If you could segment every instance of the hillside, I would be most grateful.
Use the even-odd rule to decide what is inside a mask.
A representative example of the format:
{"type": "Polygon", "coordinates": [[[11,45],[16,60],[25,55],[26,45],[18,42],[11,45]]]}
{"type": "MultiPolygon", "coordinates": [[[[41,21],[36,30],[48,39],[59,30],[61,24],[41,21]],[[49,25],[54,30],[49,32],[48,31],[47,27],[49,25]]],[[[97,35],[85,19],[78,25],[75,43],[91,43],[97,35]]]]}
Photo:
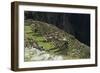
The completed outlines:
{"type": "Polygon", "coordinates": [[[24,37],[25,37],[24,40],[25,44],[24,42],[25,46],[24,44],[25,50],[25,61],[43,60],[56,60],[52,57],[56,57],[56,59],[58,59],[57,57],[61,58],[59,59],[65,59],[63,60],[70,59],[83,59],[90,58],[90,48],[86,45],[77,40],[75,37],[60,29],[54,25],[50,24],[44,22],[31,20],[32,21],[26,20],[25,23],[24,32],[25,30],[24,37]],[[42,56],[43,54],[43,58],[41,58],[42,56]],[[45,54],[46,58],[44,56],[45,54]]]}

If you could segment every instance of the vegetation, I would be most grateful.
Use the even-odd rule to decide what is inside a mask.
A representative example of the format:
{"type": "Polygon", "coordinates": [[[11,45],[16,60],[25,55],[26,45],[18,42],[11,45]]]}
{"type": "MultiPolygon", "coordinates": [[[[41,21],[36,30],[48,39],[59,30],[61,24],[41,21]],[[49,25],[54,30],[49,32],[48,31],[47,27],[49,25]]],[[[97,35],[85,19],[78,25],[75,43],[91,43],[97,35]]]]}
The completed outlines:
{"type": "MultiPolygon", "coordinates": [[[[38,60],[56,60],[52,57],[57,57],[61,56],[62,56],[64,60],[69,59],[83,59],[90,58],[90,48],[86,45],[77,40],[75,37],[62,30],[55,26],[54,25],[39,21],[29,20],[25,20],[25,22],[24,31],[25,31],[24,35],[25,39],[24,37],[25,57],[25,61],[38,60]],[[40,52],[37,57],[40,59],[35,58],[37,54],[36,53],[35,55],[36,51],[40,52]],[[43,52],[44,53],[45,53],[47,57],[48,55],[48,59],[44,58],[44,56],[43,52]],[[43,58],[39,57],[42,56],[42,53],[43,54],[43,58]],[[35,48],[35,50],[32,50],[32,48],[35,48]]],[[[61,60],[62,58],[60,57],[60,58],[61,60]]],[[[57,58],[55,58],[57,59],[59,59],[57,58]]]]}

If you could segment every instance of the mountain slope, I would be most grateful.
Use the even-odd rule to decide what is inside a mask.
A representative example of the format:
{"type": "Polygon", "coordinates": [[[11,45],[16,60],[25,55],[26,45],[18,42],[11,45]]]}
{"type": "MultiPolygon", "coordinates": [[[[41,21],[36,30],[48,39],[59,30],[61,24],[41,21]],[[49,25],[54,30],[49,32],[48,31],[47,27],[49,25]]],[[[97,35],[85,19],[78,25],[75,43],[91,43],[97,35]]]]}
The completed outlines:
{"type": "Polygon", "coordinates": [[[90,58],[90,48],[86,45],[77,40],[75,37],[62,30],[55,26],[54,25],[43,22],[37,21],[32,20],[31,23],[27,20],[25,23],[25,47],[29,47],[27,48],[31,47],[38,48],[36,49],[44,51],[46,52],[52,55],[52,54],[55,55],[59,55],[63,56],[64,59],[71,59],[90,58]]]}

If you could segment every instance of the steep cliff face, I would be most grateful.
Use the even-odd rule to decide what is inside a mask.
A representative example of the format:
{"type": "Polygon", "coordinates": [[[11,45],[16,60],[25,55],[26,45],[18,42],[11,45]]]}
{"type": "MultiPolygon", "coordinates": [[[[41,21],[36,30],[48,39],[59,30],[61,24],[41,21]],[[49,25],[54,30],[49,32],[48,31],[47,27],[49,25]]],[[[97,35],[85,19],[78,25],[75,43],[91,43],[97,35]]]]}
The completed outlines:
{"type": "Polygon", "coordinates": [[[52,24],[68,33],[71,34],[77,38],[78,40],[87,45],[90,46],[90,15],[88,14],[82,14],[68,13],[63,13],[49,12],[39,12],[25,11],[25,19],[28,20],[26,19],[31,19],[37,21],[45,22],[51,24],[52,24]]]}
{"type": "MultiPolygon", "coordinates": [[[[25,37],[24,35],[25,39],[24,38],[25,42],[25,48],[29,48],[25,50],[28,50],[28,52],[26,52],[26,54],[32,52],[31,50],[30,52],[31,48],[33,48],[37,49],[38,49],[40,53],[44,51],[45,51],[46,54],[52,55],[58,57],[60,57],[60,59],[65,59],[63,60],[70,59],[79,59],[90,58],[90,48],[86,45],[83,43],[82,43],[78,40],[72,35],[63,30],[52,24],[47,23],[39,21],[33,20],[25,20],[25,35],[24,33],[25,37]]],[[[33,52],[31,56],[34,61],[34,57],[32,56],[36,55],[34,53],[34,49],[33,50],[33,52]]],[[[52,58],[50,59],[49,57],[49,60],[54,59],[52,58]]],[[[27,56],[24,57],[27,58],[27,56]]],[[[58,59],[57,57],[56,59],[58,59]]]]}

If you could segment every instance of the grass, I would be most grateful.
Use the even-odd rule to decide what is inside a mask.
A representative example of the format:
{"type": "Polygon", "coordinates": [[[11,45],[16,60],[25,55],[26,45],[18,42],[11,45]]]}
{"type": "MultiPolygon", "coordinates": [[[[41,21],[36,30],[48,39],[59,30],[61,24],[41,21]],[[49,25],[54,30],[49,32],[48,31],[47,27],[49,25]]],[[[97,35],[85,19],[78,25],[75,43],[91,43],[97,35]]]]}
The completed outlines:
{"type": "Polygon", "coordinates": [[[33,31],[31,29],[30,26],[24,26],[24,29],[25,33],[29,33],[33,31]]]}
{"type": "Polygon", "coordinates": [[[24,34],[26,38],[31,38],[35,40],[33,41],[36,41],[38,45],[43,47],[44,50],[49,50],[50,48],[54,48],[54,46],[52,42],[42,42],[47,40],[45,40],[45,39],[41,34],[33,32],[31,28],[31,26],[25,26],[24,29],[25,30],[25,34],[24,34]]]}
{"type": "Polygon", "coordinates": [[[42,45],[45,50],[48,50],[55,47],[53,45],[51,42],[38,42],[38,43],[41,47],[42,45]]]}
{"type": "Polygon", "coordinates": [[[44,41],[45,40],[42,36],[38,36],[34,35],[33,37],[35,41],[44,41]]]}

